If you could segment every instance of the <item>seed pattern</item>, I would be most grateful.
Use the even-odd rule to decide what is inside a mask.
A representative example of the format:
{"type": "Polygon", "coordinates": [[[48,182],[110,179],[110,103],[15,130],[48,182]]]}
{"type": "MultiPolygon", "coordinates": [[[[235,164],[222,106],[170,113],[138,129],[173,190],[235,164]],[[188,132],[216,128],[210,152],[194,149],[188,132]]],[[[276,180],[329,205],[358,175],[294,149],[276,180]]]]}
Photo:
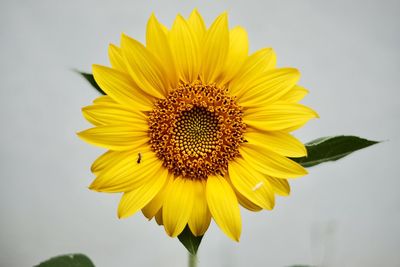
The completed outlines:
{"type": "Polygon", "coordinates": [[[150,142],[151,148],[162,161],[165,166],[176,175],[191,179],[207,179],[208,175],[218,174],[223,175],[227,172],[228,162],[239,155],[238,147],[244,142],[243,134],[247,128],[243,121],[243,111],[233,97],[227,95],[227,91],[214,85],[204,85],[199,81],[193,84],[182,84],[177,88],[171,91],[165,99],[158,100],[148,117],[150,142]]]}

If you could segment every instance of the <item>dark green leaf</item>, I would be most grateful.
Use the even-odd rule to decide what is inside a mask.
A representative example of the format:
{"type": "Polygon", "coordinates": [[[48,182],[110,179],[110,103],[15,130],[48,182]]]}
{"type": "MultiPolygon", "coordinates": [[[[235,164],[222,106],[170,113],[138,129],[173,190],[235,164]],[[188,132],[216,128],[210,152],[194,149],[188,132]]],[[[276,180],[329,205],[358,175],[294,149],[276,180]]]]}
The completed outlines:
{"type": "Polygon", "coordinates": [[[38,265],[35,266],[37,267],[95,267],[95,266],[90,259],[86,256],[82,254],[66,254],[68,255],[63,255],[55,257],[43,262],[38,265]]]}
{"type": "Polygon", "coordinates": [[[196,255],[197,251],[203,237],[204,236],[201,236],[197,237],[193,235],[188,226],[186,226],[182,233],[178,236],[178,238],[179,240],[192,255],[196,255]]]}
{"type": "Polygon", "coordinates": [[[309,167],[317,165],[326,162],[331,161],[335,161],[348,155],[356,151],[380,142],[377,141],[373,141],[365,139],[355,136],[335,136],[331,137],[327,137],[319,138],[310,142],[306,144],[308,155],[307,157],[297,158],[293,158],[291,159],[299,163],[304,167],[309,167]]]}
{"type": "Polygon", "coordinates": [[[75,71],[81,75],[100,93],[104,95],[105,95],[105,93],[99,86],[96,82],[92,74],[79,71],[75,70],[75,71]]]}

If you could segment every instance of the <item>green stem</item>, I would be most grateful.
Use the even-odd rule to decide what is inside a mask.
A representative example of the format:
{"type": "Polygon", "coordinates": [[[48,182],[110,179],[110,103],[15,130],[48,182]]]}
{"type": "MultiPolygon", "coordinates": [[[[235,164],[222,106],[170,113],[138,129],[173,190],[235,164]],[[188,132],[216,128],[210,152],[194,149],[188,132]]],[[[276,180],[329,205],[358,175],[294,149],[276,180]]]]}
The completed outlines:
{"type": "Polygon", "coordinates": [[[188,253],[189,255],[189,267],[197,267],[197,256],[190,253],[188,253]]]}

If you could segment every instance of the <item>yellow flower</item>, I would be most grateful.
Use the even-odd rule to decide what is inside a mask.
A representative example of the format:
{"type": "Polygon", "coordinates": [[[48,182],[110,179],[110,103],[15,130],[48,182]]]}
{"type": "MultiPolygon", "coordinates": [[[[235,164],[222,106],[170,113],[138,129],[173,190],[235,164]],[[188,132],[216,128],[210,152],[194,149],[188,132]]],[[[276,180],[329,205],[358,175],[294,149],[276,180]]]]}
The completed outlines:
{"type": "Polygon", "coordinates": [[[206,232],[212,218],[227,236],[238,242],[241,232],[241,221],[239,204],[250,211],[271,210],[274,206],[275,194],[286,196],[290,190],[287,179],[302,176],[307,173],[303,167],[288,158],[306,156],[306,150],[303,144],[289,133],[305,124],[308,120],[318,116],[313,110],[298,103],[308,92],[297,84],[300,76],[299,71],[293,68],[276,68],[276,57],[272,48],[264,48],[248,56],[248,40],[246,31],[241,27],[228,28],[227,13],[222,13],[208,29],[200,15],[195,9],[187,20],[178,14],[170,30],[152,15],[148,21],[146,35],[146,46],[123,34],[120,47],[111,44],[108,51],[112,67],[93,65],[93,74],[96,81],[106,94],[94,100],[94,104],[83,108],[83,116],[96,127],[78,133],[79,137],[89,143],[109,149],[94,162],[91,169],[97,177],[89,187],[97,192],[123,193],[118,210],[118,216],[123,219],[141,210],[148,219],[155,218],[158,223],[163,225],[168,235],[175,238],[188,225],[194,235],[199,236],[206,232]]]}

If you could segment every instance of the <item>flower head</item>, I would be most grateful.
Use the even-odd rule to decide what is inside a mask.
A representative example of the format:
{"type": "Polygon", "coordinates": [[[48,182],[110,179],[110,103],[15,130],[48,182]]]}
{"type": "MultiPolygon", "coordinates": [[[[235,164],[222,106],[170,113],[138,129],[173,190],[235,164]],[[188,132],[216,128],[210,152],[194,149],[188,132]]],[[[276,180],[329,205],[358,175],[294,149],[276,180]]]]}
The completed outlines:
{"type": "Polygon", "coordinates": [[[224,233],[234,240],[239,240],[241,230],[240,205],[251,211],[270,210],[274,207],[275,194],[286,196],[290,190],[287,179],[305,175],[307,170],[287,157],[301,157],[306,155],[306,148],[290,132],[304,125],[308,120],[317,116],[313,110],[297,103],[307,94],[307,90],[297,85],[300,75],[295,68],[276,68],[276,55],[272,49],[265,48],[249,55],[247,33],[242,27],[228,28],[227,13],[220,14],[208,29],[199,13],[195,9],[187,20],[178,14],[170,30],[152,15],[148,21],[146,35],[146,46],[123,34],[120,47],[110,45],[109,52],[111,67],[93,65],[94,79],[106,94],[96,99],[92,105],[83,108],[83,115],[96,127],[77,133],[80,137],[89,143],[109,149],[92,164],[92,172],[97,176],[90,188],[100,192],[123,193],[118,210],[118,217],[125,218],[141,210],[148,219],[155,218],[158,223],[163,225],[168,235],[175,237],[188,225],[192,233],[197,236],[205,234],[212,217],[224,233]]]}

